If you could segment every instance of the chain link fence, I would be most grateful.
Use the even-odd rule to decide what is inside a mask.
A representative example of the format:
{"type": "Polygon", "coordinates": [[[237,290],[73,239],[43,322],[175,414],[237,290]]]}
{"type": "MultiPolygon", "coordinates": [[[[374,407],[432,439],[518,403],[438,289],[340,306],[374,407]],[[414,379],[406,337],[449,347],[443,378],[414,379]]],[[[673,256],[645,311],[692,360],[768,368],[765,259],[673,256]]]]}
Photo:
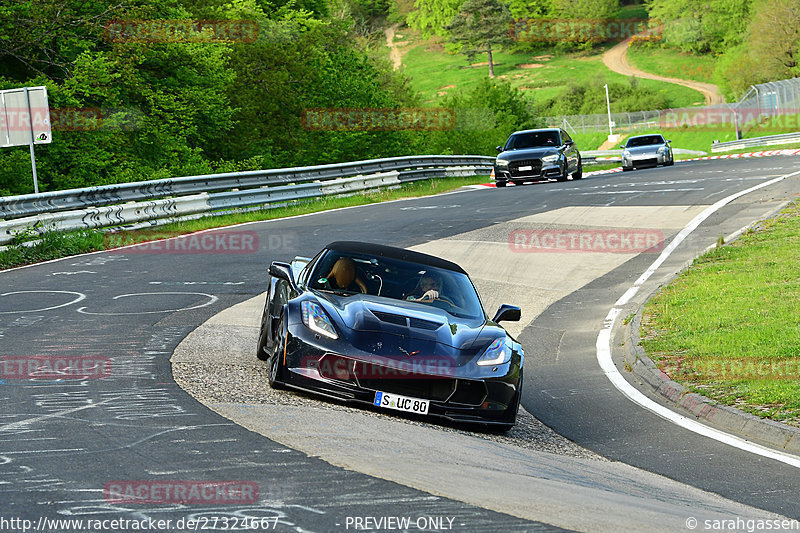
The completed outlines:
{"type": "MultiPolygon", "coordinates": [[[[720,131],[735,131],[739,140],[743,129],[753,128],[777,117],[788,117],[778,123],[785,128],[793,128],[800,130],[797,118],[800,113],[800,77],[752,86],[740,101],[734,104],[722,104],[710,106],[680,108],[661,110],[611,113],[611,127],[614,132],[626,132],[631,133],[642,130],[669,128],[701,128],[720,131]]],[[[547,127],[560,127],[575,133],[609,131],[609,115],[604,114],[574,115],[543,117],[547,127]]]]}

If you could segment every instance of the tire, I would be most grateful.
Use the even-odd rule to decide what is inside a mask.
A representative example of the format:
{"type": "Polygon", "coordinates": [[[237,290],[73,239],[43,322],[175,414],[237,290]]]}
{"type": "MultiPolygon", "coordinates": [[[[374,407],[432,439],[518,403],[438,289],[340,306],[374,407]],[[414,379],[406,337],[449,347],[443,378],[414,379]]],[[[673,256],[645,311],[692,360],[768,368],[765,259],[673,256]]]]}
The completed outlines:
{"type": "Polygon", "coordinates": [[[674,164],[674,159],[671,159],[670,161],[664,164],[664,166],[673,166],[674,164]]]}
{"type": "Polygon", "coordinates": [[[521,401],[521,395],[523,387],[523,370],[520,368],[519,382],[516,394],[515,402],[514,400],[513,404],[514,406],[510,417],[511,422],[498,426],[498,429],[501,431],[506,432],[512,429],[516,424],[519,408],[521,401]]]}
{"type": "Polygon", "coordinates": [[[559,176],[557,177],[557,181],[562,182],[567,181],[568,177],[568,171],[566,163],[565,163],[564,167],[561,172],[559,176]]]}
{"type": "Polygon", "coordinates": [[[267,330],[268,314],[265,309],[262,318],[260,332],[257,346],[256,355],[257,358],[264,361],[268,360],[269,356],[266,352],[267,330]]]}
{"type": "Polygon", "coordinates": [[[499,181],[495,183],[496,187],[500,188],[501,187],[505,187],[507,183],[508,182],[503,181],[499,181]]]}
{"type": "Polygon", "coordinates": [[[284,330],[284,319],[282,316],[276,334],[276,338],[273,343],[273,349],[269,359],[269,366],[268,381],[272,389],[281,390],[285,388],[281,381],[282,373],[282,360],[286,338],[284,330]]]}
{"type": "Polygon", "coordinates": [[[582,161],[579,160],[578,166],[577,170],[573,173],[572,178],[574,180],[578,180],[582,179],[583,175],[582,166],[582,161]]]}
{"type": "Polygon", "coordinates": [[[625,167],[623,166],[622,168],[623,172],[627,172],[635,170],[634,169],[634,167],[625,167]]]}
{"type": "Polygon", "coordinates": [[[515,186],[520,186],[524,185],[524,180],[512,180],[512,184],[513,182],[515,186]]]}

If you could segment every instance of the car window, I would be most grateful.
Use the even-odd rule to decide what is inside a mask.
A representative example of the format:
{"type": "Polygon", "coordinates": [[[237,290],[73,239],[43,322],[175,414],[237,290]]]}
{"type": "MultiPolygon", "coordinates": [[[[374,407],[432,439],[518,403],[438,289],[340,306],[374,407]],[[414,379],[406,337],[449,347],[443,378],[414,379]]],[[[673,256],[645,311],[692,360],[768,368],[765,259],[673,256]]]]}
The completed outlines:
{"type": "Polygon", "coordinates": [[[363,293],[384,298],[413,302],[422,296],[421,289],[425,278],[434,278],[439,286],[438,291],[440,298],[430,302],[416,304],[437,307],[458,318],[475,319],[484,319],[485,317],[479,298],[468,276],[462,273],[407,261],[357,253],[330,250],[315,264],[311,273],[308,286],[312,289],[332,292],[343,295],[353,295],[363,293]],[[340,287],[332,278],[340,264],[352,262],[355,268],[355,280],[346,279],[347,287],[340,287]]]}
{"type": "Polygon", "coordinates": [[[561,131],[561,136],[564,143],[566,143],[573,140],[571,138],[566,131],[562,130],[561,131]]]}
{"type": "Polygon", "coordinates": [[[559,134],[554,131],[541,131],[537,132],[528,132],[513,134],[509,139],[506,145],[506,150],[512,150],[543,147],[556,147],[560,145],[559,134]]]}
{"type": "Polygon", "coordinates": [[[635,147],[652,145],[657,144],[664,144],[665,142],[664,138],[660,135],[653,135],[649,136],[634,137],[628,140],[626,147],[635,147]]]}

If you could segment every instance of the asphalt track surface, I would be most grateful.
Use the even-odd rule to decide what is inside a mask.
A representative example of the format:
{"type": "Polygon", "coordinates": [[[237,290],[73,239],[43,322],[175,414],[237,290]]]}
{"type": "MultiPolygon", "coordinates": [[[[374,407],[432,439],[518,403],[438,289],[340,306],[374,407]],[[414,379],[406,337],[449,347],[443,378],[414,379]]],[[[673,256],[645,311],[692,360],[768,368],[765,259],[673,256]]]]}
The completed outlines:
{"type": "MultiPolygon", "coordinates": [[[[198,404],[173,382],[168,358],[180,341],[208,317],[264,291],[269,261],[313,254],[332,240],[355,239],[408,247],[484,229],[512,220],[565,207],[635,206],[652,208],[703,205],[798,168],[796,158],[778,157],[754,160],[705,161],[631,173],[590,177],[578,182],[536,184],[499,190],[476,190],[244,226],[237,230],[256,231],[260,246],[255,253],[99,253],[0,273],[0,351],[2,356],[90,356],[110,359],[112,373],[103,379],[51,381],[3,379],[0,394],[0,484],[2,516],[37,521],[41,518],[151,518],[172,519],[220,516],[279,517],[277,531],[345,531],[348,517],[405,516],[439,517],[460,531],[556,531],[551,525],[523,520],[333,466],[243,429],[198,404]],[[211,504],[204,506],[115,504],[104,498],[103,487],[116,480],[245,480],[257,482],[260,500],[252,505],[211,504]]],[[[761,509],[800,519],[800,477],[794,469],[689,433],[635,406],[615,391],[596,365],[595,340],[610,306],[654,260],[651,254],[640,254],[549,306],[518,336],[527,353],[524,407],[538,418],[568,438],[600,454],[761,509]]],[[[712,243],[775,209],[798,189],[796,177],[738,200],[708,219],[663,268],[678,266],[712,243]]],[[[68,526],[52,527],[54,531],[78,530],[68,526]]],[[[656,274],[651,284],[666,281],[656,274]]]]}

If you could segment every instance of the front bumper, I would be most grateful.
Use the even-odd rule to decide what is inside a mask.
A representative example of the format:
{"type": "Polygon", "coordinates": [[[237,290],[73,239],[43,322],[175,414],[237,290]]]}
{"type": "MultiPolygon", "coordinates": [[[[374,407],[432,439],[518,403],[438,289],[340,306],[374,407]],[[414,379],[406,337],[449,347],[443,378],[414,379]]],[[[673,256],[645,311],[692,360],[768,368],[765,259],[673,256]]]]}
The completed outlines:
{"type": "Polygon", "coordinates": [[[655,153],[637,154],[633,154],[629,156],[622,156],[622,166],[630,168],[633,167],[640,167],[664,165],[670,161],[670,157],[668,152],[661,154],[655,153]]]}
{"type": "Polygon", "coordinates": [[[524,160],[520,161],[513,161],[507,166],[494,165],[495,177],[495,181],[516,181],[537,180],[554,178],[558,178],[562,172],[562,165],[561,161],[549,162],[543,162],[540,160],[524,160]]]}
{"type": "MultiPolygon", "coordinates": [[[[457,368],[453,365],[444,366],[432,364],[429,358],[418,364],[413,357],[407,357],[394,364],[384,358],[376,364],[374,355],[354,349],[345,342],[319,339],[301,324],[290,324],[285,365],[281,369],[280,381],[289,387],[364,406],[373,406],[377,391],[396,394],[429,401],[428,415],[456,422],[509,426],[515,422],[520,370],[520,361],[512,361],[498,367],[491,377],[479,377],[480,372],[491,373],[492,368],[476,366],[457,368]]],[[[398,415],[398,411],[380,411],[398,415]]]]}

